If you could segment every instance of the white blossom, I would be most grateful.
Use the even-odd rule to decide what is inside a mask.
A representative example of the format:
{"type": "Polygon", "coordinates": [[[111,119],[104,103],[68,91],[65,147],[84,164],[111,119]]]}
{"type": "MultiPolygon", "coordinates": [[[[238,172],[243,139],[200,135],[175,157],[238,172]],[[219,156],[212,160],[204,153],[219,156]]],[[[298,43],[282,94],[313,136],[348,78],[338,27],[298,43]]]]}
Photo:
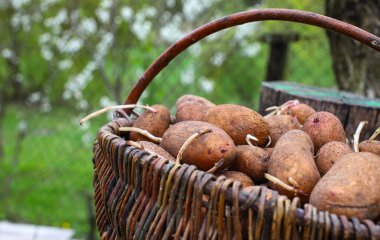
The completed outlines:
{"type": "Polygon", "coordinates": [[[21,132],[25,132],[27,130],[28,124],[27,126],[27,121],[23,120],[20,120],[17,127],[19,128],[17,129],[21,132]]]}
{"type": "Polygon", "coordinates": [[[47,11],[50,6],[55,4],[56,3],[60,1],[61,0],[43,0],[42,2],[41,0],[40,9],[43,12],[47,11]]]}
{"type": "Polygon", "coordinates": [[[134,14],[133,9],[127,6],[123,6],[120,11],[120,14],[123,19],[123,20],[128,22],[132,20],[133,14],[134,14]]]}
{"type": "Polygon", "coordinates": [[[28,98],[27,100],[28,102],[34,104],[32,103],[36,103],[39,102],[42,98],[42,93],[40,92],[33,92],[28,98]]]}
{"type": "Polygon", "coordinates": [[[193,83],[195,79],[195,69],[193,65],[189,65],[185,70],[181,72],[180,81],[181,83],[185,85],[189,85],[193,83]]]}
{"type": "Polygon", "coordinates": [[[90,80],[92,80],[93,74],[94,69],[95,71],[96,65],[93,61],[90,61],[80,73],[69,78],[65,85],[65,89],[63,93],[63,98],[66,100],[73,98],[80,100],[82,99],[82,92],[83,90],[87,85],[90,80]]]}
{"type": "Polygon", "coordinates": [[[200,80],[200,86],[201,88],[204,92],[209,93],[213,91],[214,87],[214,82],[210,80],[205,77],[201,77],[200,80]]]}
{"type": "MultiPolygon", "coordinates": [[[[113,100],[106,96],[104,96],[100,98],[100,106],[102,107],[106,107],[116,105],[118,104],[113,100]]],[[[111,111],[112,112],[107,112],[107,118],[110,122],[113,118],[113,112],[111,111]]]]}
{"type": "Polygon", "coordinates": [[[94,55],[94,59],[96,63],[99,63],[104,57],[108,51],[113,42],[114,38],[113,34],[111,33],[107,33],[103,35],[101,41],[97,44],[96,48],[96,52],[94,55]]]}
{"type": "Polygon", "coordinates": [[[100,106],[102,107],[106,107],[116,105],[116,102],[111,99],[107,96],[102,96],[100,99],[100,106]]]}
{"type": "Polygon", "coordinates": [[[226,57],[225,53],[221,52],[216,52],[218,53],[215,53],[213,57],[210,60],[211,63],[216,66],[221,66],[225,60],[226,58],[226,57]]]}
{"type": "Polygon", "coordinates": [[[146,20],[146,17],[144,12],[142,11],[140,12],[138,12],[135,17],[135,21],[133,22],[132,27],[131,29],[134,34],[139,40],[143,40],[147,37],[151,30],[152,24],[149,20],[146,20]]]}
{"type": "Polygon", "coordinates": [[[73,65],[73,61],[70,59],[65,59],[63,60],[58,62],[58,68],[62,70],[68,69],[69,68],[73,65]]]}
{"type": "Polygon", "coordinates": [[[84,110],[88,108],[89,106],[88,101],[84,100],[86,99],[82,99],[78,101],[77,100],[77,105],[78,109],[84,110]]]}
{"type": "Polygon", "coordinates": [[[58,12],[56,16],[49,18],[45,19],[44,24],[47,27],[54,28],[52,29],[58,30],[56,29],[60,30],[60,25],[68,20],[68,13],[67,9],[63,8],[58,12]]]}
{"type": "Polygon", "coordinates": [[[19,9],[25,5],[30,3],[32,1],[30,0],[11,0],[10,2],[13,8],[15,9],[19,9]]]}
{"type": "Polygon", "coordinates": [[[173,18],[168,21],[168,23],[160,29],[159,34],[161,38],[169,42],[173,42],[177,40],[185,34],[180,28],[183,22],[181,16],[177,14],[178,15],[173,16],[173,18]]]}
{"type": "Polygon", "coordinates": [[[21,83],[25,81],[25,78],[23,74],[19,72],[19,73],[16,74],[16,78],[15,78],[17,82],[21,83]]]}
{"type": "Polygon", "coordinates": [[[87,34],[91,34],[95,33],[97,29],[97,25],[95,20],[92,18],[86,18],[82,20],[80,24],[79,29],[82,33],[87,34]]]}
{"type": "Polygon", "coordinates": [[[100,6],[103,8],[107,8],[106,9],[111,7],[112,5],[112,0],[103,0],[100,2],[100,6]]]}
{"type": "Polygon", "coordinates": [[[44,59],[49,61],[50,60],[53,58],[53,54],[51,50],[50,49],[46,47],[42,47],[41,50],[41,54],[44,59]]]}
{"type": "Polygon", "coordinates": [[[189,53],[195,57],[196,57],[200,56],[202,48],[200,42],[198,42],[188,48],[189,53]]]}
{"type": "Polygon", "coordinates": [[[199,15],[206,10],[210,8],[213,4],[218,2],[220,0],[206,0],[208,1],[202,0],[182,0],[183,6],[183,13],[186,19],[190,21],[192,21],[196,20],[199,15]]]}
{"type": "Polygon", "coordinates": [[[51,39],[51,34],[48,32],[44,33],[39,36],[39,43],[42,45],[48,43],[51,39]]]}
{"type": "Polygon", "coordinates": [[[145,7],[142,11],[143,14],[148,17],[153,17],[157,15],[157,9],[153,7],[149,6],[151,7],[145,7]]]}
{"type": "Polygon", "coordinates": [[[40,107],[40,111],[43,112],[50,112],[52,108],[52,106],[48,97],[43,97],[42,99],[42,103],[40,107]]]}
{"type": "Polygon", "coordinates": [[[104,23],[108,23],[110,20],[110,12],[107,10],[103,8],[97,8],[95,12],[96,15],[100,21],[100,22],[104,23]]]}
{"type": "Polygon", "coordinates": [[[9,59],[13,57],[13,53],[10,49],[6,48],[4,48],[1,53],[4,58],[9,59]]]}
{"type": "Polygon", "coordinates": [[[175,6],[175,2],[177,1],[173,0],[166,0],[166,3],[167,7],[172,8],[175,6]]]}
{"type": "Polygon", "coordinates": [[[258,43],[254,43],[252,44],[251,44],[242,48],[242,54],[243,56],[252,57],[256,56],[260,51],[261,49],[261,45],[258,43]]]}
{"type": "Polygon", "coordinates": [[[31,27],[31,23],[30,16],[28,15],[23,15],[19,12],[16,12],[12,17],[11,22],[12,26],[17,29],[19,29],[20,27],[24,28],[22,29],[27,32],[30,31],[31,27]]]}
{"type": "Polygon", "coordinates": [[[218,32],[212,34],[206,37],[206,41],[209,42],[217,41],[217,40],[221,38],[223,34],[226,34],[222,31],[218,31],[218,32]]]}
{"type": "Polygon", "coordinates": [[[64,38],[57,38],[55,42],[56,46],[61,53],[74,53],[80,50],[83,46],[83,43],[84,45],[83,39],[74,37],[68,39],[65,35],[64,38]]]}
{"type": "Polygon", "coordinates": [[[242,25],[236,27],[236,29],[234,37],[234,41],[236,42],[240,42],[244,40],[245,40],[245,38],[252,35],[256,33],[260,24],[261,23],[255,22],[251,23],[249,23],[242,25]]]}

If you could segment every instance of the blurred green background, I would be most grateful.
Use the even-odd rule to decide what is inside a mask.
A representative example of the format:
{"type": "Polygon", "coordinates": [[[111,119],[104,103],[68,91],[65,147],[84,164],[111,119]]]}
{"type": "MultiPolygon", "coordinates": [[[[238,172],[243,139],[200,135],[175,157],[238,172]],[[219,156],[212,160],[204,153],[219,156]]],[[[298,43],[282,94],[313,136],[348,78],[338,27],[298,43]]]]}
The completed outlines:
{"type": "MultiPolygon", "coordinates": [[[[74,229],[78,238],[91,238],[92,193],[92,144],[98,129],[112,118],[112,114],[104,115],[79,127],[79,120],[87,114],[102,107],[122,103],[135,82],[154,59],[173,42],[196,27],[222,16],[243,10],[271,7],[291,8],[324,13],[324,1],[278,0],[251,1],[247,0],[226,1],[218,0],[203,1],[199,0],[92,0],[74,1],[52,0],[1,0],[0,8],[0,97],[0,220],[5,219],[13,221],[56,226],[74,229]]],[[[274,33],[299,35],[298,41],[291,42],[284,80],[326,87],[335,87],[327,39],[324,31],[315,27],[291,23],[271,21],[247,24],[217,33],[196,44],[175,59],[153,82],[144,93],[139,102],[146,104],[163,103],[173,109],[176,98],[187,92],[204,96],[217,103],[238,103],[257,109],[261,82],[265,79],[269,50],[268,42],[262,41],[264,36],[274,33]]]]}

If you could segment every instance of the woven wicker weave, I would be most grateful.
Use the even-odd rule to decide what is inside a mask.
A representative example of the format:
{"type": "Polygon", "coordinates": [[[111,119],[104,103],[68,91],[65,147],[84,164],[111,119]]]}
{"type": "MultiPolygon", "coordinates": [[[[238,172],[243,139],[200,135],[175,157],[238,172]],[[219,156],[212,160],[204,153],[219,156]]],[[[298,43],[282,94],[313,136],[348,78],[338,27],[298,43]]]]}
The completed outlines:
{"type": "MultiPolygon", "coordinates": [[[[128,145],[126,139],[119,131],[119,127],[131,126],[133,121],[128,118],[118,118],[100,129],[93,150],[95,202],[96,210],[96,223],[102,239],[263,239],[380,239],[380,225],[375,225],[371,220],[360,220],[354,217],[350,218],[320,211],[308,204],[301,207],[298,197],[292,200],[264,187],[255,187],[250,192],[242,190],[240,183],[206,173],[186,164],[179,165],[140,149],[128,145]]],[[[380,38],[348,24],[316,14],[292,10],[271,9],[251,11],[235,14],[210,23],[194,31],[169,48],[148,68],[127,99],[125,103],[135,103],[147,85],[171,60],[190,45],[212,33],[225,28],[252,21],[274,19],[301,22],[319,26],[345,34],[380,51],[380,38]]]]}

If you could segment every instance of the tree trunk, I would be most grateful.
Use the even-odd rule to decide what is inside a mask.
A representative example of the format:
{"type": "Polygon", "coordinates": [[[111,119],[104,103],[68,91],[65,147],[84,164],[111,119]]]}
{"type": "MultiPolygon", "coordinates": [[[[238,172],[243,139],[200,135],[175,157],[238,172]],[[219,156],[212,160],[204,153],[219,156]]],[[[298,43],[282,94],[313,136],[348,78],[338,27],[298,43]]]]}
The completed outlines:
{"type": "MultiPolygon", "coordinates": [[[[380,61],[380,53],[343,35],[331,32],[326,32],[329,39],[334,71],[337,85],[342,90],[353,92],[370,97],[380,97],[380,69],[378,65],[380,61]]],[[[353,24],[378,36],[380,35],[380,0],[326,0],[326,14],[331,17],[353,24]]]]}

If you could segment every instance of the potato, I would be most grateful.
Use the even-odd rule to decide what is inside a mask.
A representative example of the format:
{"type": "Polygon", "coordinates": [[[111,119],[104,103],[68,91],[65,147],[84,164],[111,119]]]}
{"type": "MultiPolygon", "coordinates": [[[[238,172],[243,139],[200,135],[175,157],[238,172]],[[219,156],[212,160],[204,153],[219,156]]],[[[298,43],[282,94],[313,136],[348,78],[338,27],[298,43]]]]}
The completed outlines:
{"type": "Polygon", "coordinates": [[[250,177],[245,174],[241,172],[235,171],[222,171],[218,173],[217,176],[223,175],[224,176],[228,179],[230,179],[234,181],[238,181],[242,183],[242,187],[245,188],[249,187],[254,185],[254,183],[250,177]]]}
{"type": "Polygon", "coordinates": [[[177,122],[184,121],[188,121],[192,120],[197,121],[202,121],[205,115],[210,107],[197,103],[183,103],[177,108],[176,113],[176,120],[177,122]]]}
{"type": "Polygon", "coordinates": [[[158,145],[154,143],[146,141],[137,141],[137,143],[141,145],[144,150],[149,152],[153,154],[156,154],[162,157],[171,161],[175,161],[175,158],[171,155],[168,152],[158,145]]]}
{"type": "Polygon", "coordinates": [[[229,168],[231,170],[238,171],[243,173],[247,175],[256,182],[261,182],[265,181],[264,175],[267,170],[267,163],[269,160],[269,156],[267,152],[259,147],[257,147],[246,145],[240,145],[236,147],[236,154],[234,160],[229,168]]]}
{"type": "Polygon", "coordinates": [[[202,105],[208,107],[214,107],[215,105],[215,104],[205,98],[198,96],[187,94],[189,95],[184,95],[177,99],[176,106],[177,110],[180,106],[181,105],[186,103],[187,104],[189,103],[194,104],[194,103],[202,105]]]}
{"type": "Polygon", "coordinates": [[[324,175],[315,187],[311,194],[310,203],[322,211],[349,216],[354,216],[363,219],[375,219],[380,216],[380,157],[372,153],[361,152],[359,153],[350,153],[345,155],[333,165],[331,169],[324,175]]]}
{"type": "Polygon", "coordinates": [[[281,115],[289,115],[297,118],[298,122],[302,125],[308,118],[316,112],[313,108],[308,105],[303,103],[298,103],[300,104],[291,104],[287,106],[283,109],[280,112],[281,115]]]}
{"type": "Polygon", "coordinates": [[[177,156],[180,149],[187,139],[194,134],[202,130],[209,129],[212,131],[200,136],[193,140],[183,153],[182,162],[195,165],[200,169],[205,171],[211,169],[219,160],[224,159],[224,163],[222,167],[228,167],[234,159],[236,151],[235,146],[231,138],[221,129],[214,125],[205,122],[197,121],[183,121],[170,126],[163,136],[160,146],[174,156],[177,156]]]}
{"type": "Polygon", "coordinates": [[[345,143],[346,137],[344,129],[341,123],[338,118],[334,115],[328,112],[317,112],[308,118],[301,129],[306,132],[311,138],[313,142],[314,146],[316,152],[325,144],[331,141],[339,141],[345,143]]]}
{"type": "Polygon", "coordinates": [[[359,151],[362,152],[370,152],[375,154],[380,155],[380,141],[376,140],[365,140],[359,144],[359,151]]]}
{"type": "Polygon", "coordinates": [[[344,155],[353,152],[351,148],[346,144],[342,142],[334,141],[327,143],[321,147],[316,156],[316,164],[319,171],[322,176],[331,168],[333,164],[337,161],[344,155]]]}
{"type": "Polygon", "coordinates": [[[287,115],[273,115],[265,117],[265,119],[269,126],[269,133],[271,140],[271,144],[268,146],[273,147],[276,143],[280,137],[282,135],[288,131],[290,130],[299,129],[302,127],[298,121],[297,118],[287,115]]]}
{"type": "MultiPolygon", "coordinates": [[[[309,197],[312,190],[315,185],[320,179],[320,175],[314,161],[313,152],[313,144],[309,135],[300,130],[291,130],[281,136],[274,148],[272,155],[268,164],[268,173],[273,176],[279,179],[283,182],[291,186],[296,187],[299,191],[305,194],[297,194],[304,202],[309,197]],[[296,186],[292,183],[291,179],[295,181],[298,186],[296,186]]],[[[283,187],[271,183],[272,188],[278,190],[280,194],[286,195],[293,198],[297,193],[284,189],[283,187]]]]}
{"type": "MultiPolygon", "coordinates": [[[[153,105],[152,108],[158,112],[153,112],[148,110],[141,114],[133,123],[132,127],[140,128],[141,129],[146,130],[152,134],[157,137],[162,137],[164,133],[168,128],[171,122],[171,119],[169,111],[165,106],[161,105],[153,105]]],[[[136,132],[130,132],[129,139],[135,141],[151,141],[150,139],[136,132]]]]}
{"type": "Polygon", "coordinates": [[[269,147],[267,148],[263,148],[268,154],[269,158],[270,158],[273,152],[273,147],[269,147]]]}
{"type": "Polygon", "coordinates": [[[242,106],[231,104],[223,104],[210,108],[207,112],[205,116],[204,121],[208,122],[215,125],[219,127],[229,134],[234,141],[236,145],[242,145],[246,144],[246,135],[249,134],[253,135],[259,140],[257,144],[259,146],[263,146],[266,142],[268,138],[269,132],[269,125],[261,115],[254,111],[248,108],[242,106]]]}
{"type": "Polygon", "coordinates": [[[205,98],[193,95],[184,95],[178,99],[176,105],[176,120],[177,122],[184,121],[202,121],[208,109],[215,106],[215,104],[205,98]]]}

